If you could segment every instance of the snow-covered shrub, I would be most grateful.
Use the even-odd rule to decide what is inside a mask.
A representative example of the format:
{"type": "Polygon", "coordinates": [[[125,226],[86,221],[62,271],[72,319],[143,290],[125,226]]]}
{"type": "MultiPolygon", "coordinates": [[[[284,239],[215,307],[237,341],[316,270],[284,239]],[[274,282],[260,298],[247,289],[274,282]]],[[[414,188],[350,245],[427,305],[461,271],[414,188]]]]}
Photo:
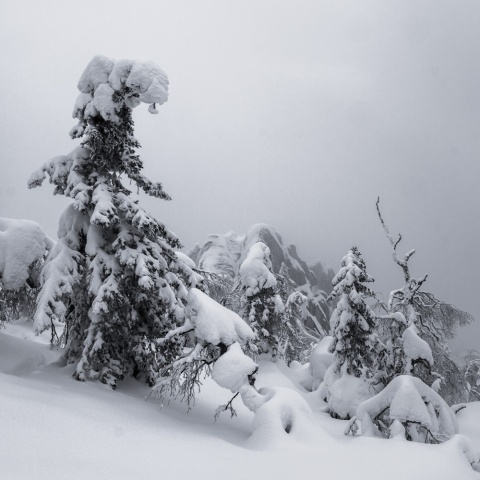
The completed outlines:
{"type": "Polygon", "coordinates": [[[70,197],[73,201],[60,219],[59,240],[49,257],[42,274],[43,287],[39,296],[34,325],[36,331],[40,332],[50,327],[53,318],[65,322],[66,360],[77,364],[75,374],[76,379],[96,378],[113,387],[127,375],[143,376],[152,384],[156,378],[159,370],[183,352],[184,338],[158,345],[156,339],[164,336],[183,321],[188,287],[197,285],[202,278],[174,253],[180,242],[164,225],[146,212],[130,197],[130,193],[122,178],[147,194],[165,200],[169,200],[160,183],[153,183],[142,174],[143,163],[135,152],[139,145],[133,133],[132,109],[142,102],[151,104],[149,111],[157,113],[155,107],[167,101],[168,79],[164,72],[153,63],[128,60],[115,61],[102,56],[95,56],[87,66],[78,83],[80,92],[72,114],[79,124],[70,131],[72,138],[82,138],[81,144],[67,155],[56,157],[45,163],[29,180],[29,188],[41,185],[47,175],[55,187],[54,193],[70,197]]]}
{"type": "Polygon", "coordinates": [[[20,316],[33,317],[35,309],[35,302],[38,291],[38,279],[39,271],[47,253],[53,245],[53,241],[48,238],[38,224],[32,221],[15,219],[0,218],[0,326],[5,322],[19,318],[20,316]]]}
{"type": "Polygon", "coordinates": [[[333,280],[334,289],[330,297],[339,299],[330,321],[333,339],[330,349],[334,357],[333,363],[329,368],[324,381],[320,389],[320,395],[325,395],[328,401],[328,409],[332,416],[343,418],[349,418],[354,412],[359,403],[375,393],[374,387],[378,355],[382,353],[384,347],[379,340],[374,330],[376,323],[375,314],[366,302],[366,298],[373,295],[372,291],[363,283],[372,282],[373,278],[367,274],[365,263],[361,257],[360,253],[354,246],[342,260],[341,268],[333,280]],[[338,381],[339,385],[334,387],[338,381]]]}
{"type": "Polygon", "coordinates": [[[32,287],[36,282],[36,278],[32,276],[31,266],[43,258],[48,250],[52,247],[53,243],[45,234],[40,226],[35,222],[27,220],[0,218],[0,287],[4,290],[19,290],[28,282],[32,287]]]}
{"type": "Polygon", "coordinates": [[[429,387],[418,378],[408,375],[402,375],[395,378],[377,395],[361,403],[358,407],[345,433],[361,433],[365,435],[401,438],[424,443],[441,443],[458,433],[458,423],[454,412],[442,398],[439,394],[429,387]]]}

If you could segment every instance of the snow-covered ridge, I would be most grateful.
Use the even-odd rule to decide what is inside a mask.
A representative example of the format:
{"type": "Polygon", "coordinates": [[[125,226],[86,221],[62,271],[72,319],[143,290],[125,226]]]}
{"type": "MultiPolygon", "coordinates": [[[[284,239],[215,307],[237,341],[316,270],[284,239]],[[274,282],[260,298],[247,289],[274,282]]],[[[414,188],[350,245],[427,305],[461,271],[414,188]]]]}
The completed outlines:
{"type": "Polygon", "coordinates": [[[225,275],[236,284],[240,278],[240,267],[247,257],[249,250],[255,243],[262,242],[269,248],[271,256],[272,271],[278,275],[284,264],[282,275],[287,275],[294,285],[296,290],[307,296],[308,300],[307,309],[308,320],[307,326],[313,330],[319,331],[323,335],[328,332],[329,310],[324,299],[332,288],[331,282],[335,272],[323,262],[318,260],[309,265],[300,258],[294,245],[285,246],[280,235],[273,226],[261,223],[251,226],[245,234],[237,234],[231,231],[225,234],[211,234],[204,243],[198,244],[187,253],[197,266],[199,270],[225,275]]]}

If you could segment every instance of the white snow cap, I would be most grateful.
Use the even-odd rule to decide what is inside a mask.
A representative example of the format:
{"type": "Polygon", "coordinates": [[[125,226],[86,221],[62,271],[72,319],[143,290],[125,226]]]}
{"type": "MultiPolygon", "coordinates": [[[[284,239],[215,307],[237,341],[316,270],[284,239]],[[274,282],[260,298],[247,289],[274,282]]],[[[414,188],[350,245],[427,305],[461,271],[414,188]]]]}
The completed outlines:
{"type": "Polygon", "coordinates": [[[252,374],[258,367],[256,363],[249,357],[244,354],[239,344],[236,342],[229,346],[227,352],[221,356],[215,363],[212,370],[212,378],[221,387],[229,389],[234,393],[240,390],[243,385],[248,384],[248,376],[252,374]]]}
{"type": "Polygon", "coordinates": [[[192,259],[182,252],[178,251],[175,251],[175,254],[179,260],[180,260],[189,267],[192,268],[196,268],[195,262],[192,259]]]}
{"type": "Polygon", "coordinates": [[[422,359],[427,361],[431,366],[434,363],[431,349],[427,342],[419,337],[417,327],[414,325],[412,325],[405,330],[402,336],[405,354],[408,359],[413,360],[422,359]]]}
{"type": "Polygon", "coordinates": [[[241,283],[246,289],[246,296],[252,296],[259,292],[260,290],[277,286],[276,285],[276,280],[274,275],[271,271],[272,266],[270,258],[270,250],[267,245],[261,242],[253,244],[248,253],[247,257],[242,264],[240,268],[241,283]]]}
{"type": "Polygon", "coordinates": [[[104,56],[97,55],[92,58],[82,74],[78,83],[78,89],[85,94],[93,94],[99,85],[103,83],[107,83],[110,73],[114,66],[114,61],[104,56]]]}
{"type": "Polygon", "coordinates": [[[42,257],[50,246],[50,241],[46,236],[41,227],[35,222],[27,220],[0,218],[0,284],[7,290],[16,290],[23,287],[29,275],[29,268],[31,264],[42,257]]]}
{"type": "Polygon", "coordinates": [[[196,288],[192,288],[189,292],[187,300],[187,307],[185,311],[186,317],[194,327],[196,336],[205,341],[214,345],[222,343],[228,346],[236,342],[243,343],[254,338],[254,334],[252,330],[242,318],[232,311],[224,307],[196,288]]]}
{"type": "Polygon", "coordinates": [[[151,104],[149,109],[150,113],[158,113],[155,108],[156,104],[160,105],[166,102],[168,98],[168,77],[158,66],[149,61],[120,60],[116,61],[97,54],[89,63],[82,74],[77,87],[81,92],[75,104],[73,117],[78,118],[82,126],[85,118],[101,115],[105,120],[118,121],[117,114],[121,106],[114,98],[115,92],[123,92],[125,88],[129,90],[127,94],[120,96],[125,98],[125,104],[132,109],[142,102],[151,104]]]}

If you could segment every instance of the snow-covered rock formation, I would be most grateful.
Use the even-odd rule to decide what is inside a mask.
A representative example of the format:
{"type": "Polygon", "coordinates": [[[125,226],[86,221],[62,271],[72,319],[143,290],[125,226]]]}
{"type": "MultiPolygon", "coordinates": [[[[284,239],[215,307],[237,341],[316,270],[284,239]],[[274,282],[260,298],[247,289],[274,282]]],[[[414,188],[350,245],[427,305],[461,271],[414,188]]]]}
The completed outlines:
{"type": "Polygon", "coordinates": [[[299,257],[294,245],[285,247],[281,237],[274,227],[266,224],[252,225],[246,234],[236,234],[232,231],[225,234],[211,234],[203,244],[198,244],[187,253],[200,270],[227,276],[234,284],[238,283],[240,272],[240,267],[246,258],[251,247],[258,242],[262,242],[270,248],[272,269],[275,274],[287,275],[295,290],[304,294],[307,298],[303,312],[303,321],[307,327],[323,336],[329,332],[329,310],[325,301],[327,295],[332,289],[331,283],[334,273],[332,269],[319,260],[309,265],[299,257]]]}

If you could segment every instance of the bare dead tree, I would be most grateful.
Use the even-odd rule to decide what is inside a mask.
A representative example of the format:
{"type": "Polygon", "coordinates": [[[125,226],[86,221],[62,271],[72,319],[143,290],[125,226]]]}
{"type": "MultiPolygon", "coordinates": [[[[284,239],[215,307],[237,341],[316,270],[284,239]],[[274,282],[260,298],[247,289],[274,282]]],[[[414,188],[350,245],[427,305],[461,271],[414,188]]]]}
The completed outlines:
{"type": "MultiPolygon", "coordinates": [[[[404,287],[391,291],[388,304],[385,308],[388,312],[400,312],[404,314],[409,324],[415,324],[421,335],[429,344],[432,350],[436,369],[442,377],[444,388],[443,396],[450,403],[456,403],[462,400],[466,386],[461,377],[458,367],[449,356],[446,340],[454,337],[457,327],[467,325],[473,321],[473,317],[468,313],[448,303],[438,299],[431,293],[420,291],[427,278],[427,274],[420,278],[412,278],[408,262],[415,253],[414,249],[408,251],[401,259],[396,250],[403,236],[399,234],[396,241],[391,234],[381,214],[380,207],[380,198],[378,198],[376,204],[378,216],[387,237],[392,247],[392,257],[394,261],[403,271],[405,282],[404,287]]],[[[428,377],[435,375],[428,372],[428,377]]],[[[426,373],[420,377],[426,377],[426,373]]]]}

